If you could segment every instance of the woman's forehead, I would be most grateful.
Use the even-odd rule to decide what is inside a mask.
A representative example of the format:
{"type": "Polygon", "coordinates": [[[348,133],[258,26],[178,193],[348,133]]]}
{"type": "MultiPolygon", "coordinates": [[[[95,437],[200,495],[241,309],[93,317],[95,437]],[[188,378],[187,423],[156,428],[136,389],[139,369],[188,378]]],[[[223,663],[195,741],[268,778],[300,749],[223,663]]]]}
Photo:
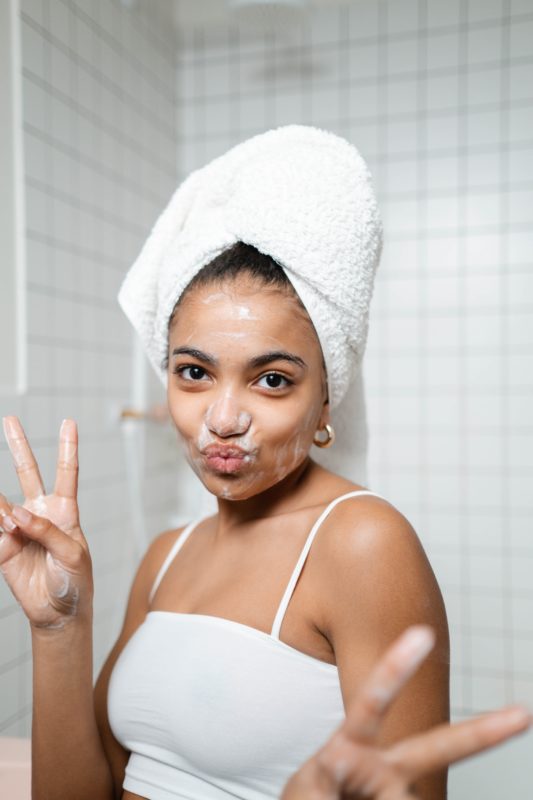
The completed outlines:
{"type": "Polygon", "coordinates": [[[311,341],[317,339],[312,323],[305,310],[299,305],[298,300],[287,292],[271,286],[237,285],[231,283],[226,286],[207,286],[197,287],[185,296],[178,306],[171,330],[171,338],[182,337],[186,331],[190,335],[193,329],[198,333],[213,336],[229,336],[236,339],[252,336],[294,341],[302,337],[311,341]]]}

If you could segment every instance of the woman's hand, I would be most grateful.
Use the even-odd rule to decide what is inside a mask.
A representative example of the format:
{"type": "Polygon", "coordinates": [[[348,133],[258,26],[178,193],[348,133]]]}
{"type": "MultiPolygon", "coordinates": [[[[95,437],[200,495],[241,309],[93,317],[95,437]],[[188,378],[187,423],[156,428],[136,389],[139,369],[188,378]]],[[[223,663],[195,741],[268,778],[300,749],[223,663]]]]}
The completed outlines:
{"type": "Polygon", "coordinates": [[[32,626],[36,628],[62,628],[67,622],[92,610],[93,584],[91,558],[86,540],[80,527],[77,498],[78,476],[78,442],[77,427],[74,420],[65,420],[61,426],[55,486],[52,494],[46,495],[37,463],[19,420],[14,415],[3,418],[5,436],[10,449],[25,500],[22,506],[29,520],[16,515],[17,506],[11,506],[5,496],[0,493],[0,550],[0,569],[10,589],[22,607],[32,626]]]}
{"type": "Polygon", "coordinates": [[[294,774],[283,789],[281,800],[353,800],[371,797],[375,800],[408,800],[416,797],[411,787],[417,779],[476,753],[486,750],[529,727],[533,718],[525,708],[511,707],[453,725],[440,725],[424,733],[407,738],[385,749],[376,744],[381,722],[392,701],[434,645],[434,634],[429,626],[413,626],[394,642],[375,667],[348,710],[345,720],[323,747],[294,774]]]}

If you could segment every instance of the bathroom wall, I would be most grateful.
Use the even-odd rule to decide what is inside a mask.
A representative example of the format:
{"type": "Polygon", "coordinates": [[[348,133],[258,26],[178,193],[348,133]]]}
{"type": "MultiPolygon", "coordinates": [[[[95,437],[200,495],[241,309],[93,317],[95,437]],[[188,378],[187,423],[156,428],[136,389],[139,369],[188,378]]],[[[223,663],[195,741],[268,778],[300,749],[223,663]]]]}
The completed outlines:
{"type": "MultiPolygon", "coordinates": [[[[90,546],[95,579],[95,676],[118,634],[133,573],[140,558],[132,539],[124,441],[118,419],[121,408],[129,404],[132,379],[132,328],[115,300],[120,282],[138,252],[161,207],[167,203],[176,182],[175,48],[166,6],[142,2],[133,5],[112,0],[20,0],[20,22],[22,45],[23,132],[25,163],[29,390],[25,396],[0,398],[1,415],[17,414],[35,451],[47,492],[53,489],[59,428],[63,418],[74,418],[78,422],[80,445],[80,506],[82,526],[90,546]]],[[[0,736],[29,736],[31,723],[31,644],[27,620],[4,580],[0,578],[0,736]]],[[[146,461],[151,468],[145,484],[146,540],[164,529],[176,505],[175,446],[169,447],[169,435],[154,425],[147,443],[146,461]]],[[[4,436],[0,436],[1,491],[14,503],[23,499],[4,436]]],[[[153,401],[165,393],[150,375],[148,390],[153,401]]]]}
{"type": "MultiPolygon", "coordinates": [[[[364,371],[370,432],[368,486],[387,497],[411,521],[426,548],[443,591],[449,617],[452,648],[452,707],[454,720],[516,701],[533,704],[533,300],[533,3],[529,0],[356,0],[340,8],[314,11],[298,31],[259,36],[234,23],[182,32],[177,67],[180,113],[179,172],[188,173],[243,139],[268,128],[296,122],[327,128],[344,136],[359,147],[373,173],[384,218],[385,248],[376,283],[364,371]]],[[[530,734],[451,771],[450,800],[532,797],[530,763],[533,738],[530,734]]]]}

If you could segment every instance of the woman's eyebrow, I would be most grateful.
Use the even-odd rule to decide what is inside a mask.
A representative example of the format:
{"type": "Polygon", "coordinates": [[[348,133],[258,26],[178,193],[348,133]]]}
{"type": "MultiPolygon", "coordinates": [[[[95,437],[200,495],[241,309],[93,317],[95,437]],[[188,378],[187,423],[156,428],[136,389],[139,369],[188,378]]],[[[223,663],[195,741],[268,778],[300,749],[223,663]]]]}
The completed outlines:
{"type": "MultiPolygon", "coordinates": [[[[277,350],[275,351],[270,351],[255,357],[249,360],[248,366],[253,368],[260,367],[277,360],[284,360],[306,369],[308,365],[301,357],[283,350],[277,350]]],[[[176,348],[172,351],[172,355],[189,355],[197,359],[205,362],[213,366],[218,366],[219,362],[215,357],[196,348],[192,348],[183,346],[176,348]]]]}
{"type": "Polygon", "coordinates": [[[218,364],[218,360],[212,356],[209,355],[198,349],[181,346],[183,347],[176,348],[172,351],[172,355],[181,355],[179,354],[189,355],[197,359],[205,362],[215,366],[218,364]]]}
{"type": "Polygon", "coordinates": [[[273,361],[284,360],[306,369],[307,366],[305,361],[300,357],[286,351],[278,350],[276,351],[270,351],[250,359],[248,363],[250,367],[261,367],[273,361]]]}

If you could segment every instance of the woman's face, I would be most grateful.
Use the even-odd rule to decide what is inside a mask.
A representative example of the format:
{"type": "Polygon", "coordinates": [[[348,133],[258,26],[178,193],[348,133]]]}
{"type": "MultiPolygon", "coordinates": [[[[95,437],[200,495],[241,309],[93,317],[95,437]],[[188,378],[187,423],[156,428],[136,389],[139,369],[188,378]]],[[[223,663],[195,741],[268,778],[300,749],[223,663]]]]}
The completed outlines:
{"type": "Polygon", "coordinates": [[[168,401],[169,410],[185,449],[186,458],[207,489],[218,497],[235,500],[251,497],[273,486],[298,467],[308,455],[315,432],[329,421],[325,378],[320,345],[308,316],[295,299],[278,288],[267,286],[242,275],[225,283],[194,288],[184,297],[177,310],[169,334],[168,401]],[[236,451],[213,453],[217,446],[241,448],[242,452],[236,451]]]}

